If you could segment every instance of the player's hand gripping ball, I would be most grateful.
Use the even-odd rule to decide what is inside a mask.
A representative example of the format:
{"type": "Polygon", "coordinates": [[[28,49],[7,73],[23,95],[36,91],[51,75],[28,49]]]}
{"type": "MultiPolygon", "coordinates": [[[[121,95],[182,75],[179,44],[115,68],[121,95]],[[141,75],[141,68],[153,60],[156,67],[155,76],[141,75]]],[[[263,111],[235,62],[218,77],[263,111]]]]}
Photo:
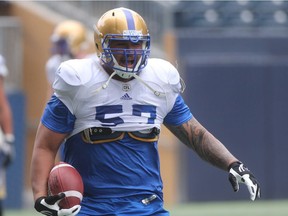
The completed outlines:
{"type": "Polygon", "coordinates": [[[48,193],[51,197],[51,195],[56,195],[60,193],[64,193],[65,197],[59,202],[59,207],[62,209],[68,209],[76,205],[80,205],[81,201],[82,201],[84,188],[82,178],[78,171],[71,165],[67,163],[61,162],[60,162],[53,167],[50,173],[48,181],[48,193]]]}

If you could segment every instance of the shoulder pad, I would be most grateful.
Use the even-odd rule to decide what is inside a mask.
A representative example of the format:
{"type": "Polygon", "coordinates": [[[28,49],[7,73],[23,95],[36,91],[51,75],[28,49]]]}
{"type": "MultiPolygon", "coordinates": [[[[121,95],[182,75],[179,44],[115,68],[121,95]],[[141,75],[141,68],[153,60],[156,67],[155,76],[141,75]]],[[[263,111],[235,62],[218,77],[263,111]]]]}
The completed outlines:
{"type": "Polygon", "coordinates": [[[69,85],[74,86],[78,86],[83,85],[88,82],[89,82],[92,76],[91,65],[94,62],[90,60],[92,59],[72,59],[74,60],[69,60],[62,63],[61,64],[58,69],[56,73],[56,80],[58,75],[63,81],[69,85]]]}
{"type": "Polygon", "coordinates": [[[181,86],[180,76],[178,70],[169,62],[165,60],[156,58],[152,58],[147,61],[149,61],[147,67],[148,65],[147,69],[149,70],[149,73],[147,73],[147,77],[152,71],[155,77],[156,76],[158,80],[158,82],[161,82],[163,86],[164,85],[168,85],[174,92],[180,92],[181,86]]]}
{"type": "Polygon", "coordinates": [[[163,82],[171,84],[176,84],[179,82],[180,78],[178,71],[171,63],[165,60],[156,58],[151,58],[153,59],[149,59],[153,71],[154,71],[158,78],[162,80],[163,82]]]}

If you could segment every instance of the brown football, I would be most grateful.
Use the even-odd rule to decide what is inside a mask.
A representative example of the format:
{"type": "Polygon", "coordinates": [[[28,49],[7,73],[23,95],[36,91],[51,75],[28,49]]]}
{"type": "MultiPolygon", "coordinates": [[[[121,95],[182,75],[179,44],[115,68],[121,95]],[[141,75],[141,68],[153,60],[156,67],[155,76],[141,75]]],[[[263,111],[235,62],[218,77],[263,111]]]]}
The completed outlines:
{"type": "Polygon", "coordinates": [[[76,205],[80,205],[81,201],[82,201],[84,188],[82,178],[78,171],[71,165],[67,163],[63,162],[60,162],[54,166],[50,172],[49,178],[48,181],[48,194],[51,195],[55,195],[64,192],[67,196],[59,202],[59,205],[61,209],[67,209],[72,207],[76,205]]]}

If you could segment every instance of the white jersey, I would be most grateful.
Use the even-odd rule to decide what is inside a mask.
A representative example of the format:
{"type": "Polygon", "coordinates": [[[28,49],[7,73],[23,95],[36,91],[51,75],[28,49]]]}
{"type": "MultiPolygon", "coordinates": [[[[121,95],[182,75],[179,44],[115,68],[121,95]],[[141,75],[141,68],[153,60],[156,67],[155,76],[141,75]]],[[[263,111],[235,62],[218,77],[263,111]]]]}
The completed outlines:
{"type": "Polygon", "coordinates": [[[0,55],[0,76],[5,77],[8,75],[8,71],[4,57],[0,55]]]}
{"type": "Polygon", "coordinates": [[[179,74],[175,67],[167,61],[159,59],[149,59],[146,67],[140,72],[139,77],[149,86],[154,90],[165,94],[159,96],[155,95],[151,89],[137,79],[134,79],[126,83],[112,79],[106,88],[99,90],[103,84],[107,82],[109,76],[102,67],[99,59],[74,59],[62,63],[57,72],[53,86],[56,96],[66,105],[69,110],[76,118],[73,132],[69,135],[71,136],[87,128],[94,127],[108,127],[115,131],[137,131],[149,129],[155,127],[159,128],[168,112],[171,110],[180,91],[181,87],[179,74]]]}

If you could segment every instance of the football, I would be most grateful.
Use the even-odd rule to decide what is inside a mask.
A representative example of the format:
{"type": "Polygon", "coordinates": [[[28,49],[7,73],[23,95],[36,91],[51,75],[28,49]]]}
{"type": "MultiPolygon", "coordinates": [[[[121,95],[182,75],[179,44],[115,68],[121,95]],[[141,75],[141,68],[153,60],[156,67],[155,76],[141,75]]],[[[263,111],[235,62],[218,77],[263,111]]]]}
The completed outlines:
{"type": "Polygon", "coordinates": [[[49,178],[48,181],[48,194],[51,195],[55,195],[64,192],[67,196],[59,202],[59,205],[61,209],[67,209],[72,207],[76,205],[80,205],[81,201],[82,201],[84,188],[82,178],[78,171],[71,165],[67,163],[63,162],[60,162],[54,166],[50,172],[49,178]]]}

